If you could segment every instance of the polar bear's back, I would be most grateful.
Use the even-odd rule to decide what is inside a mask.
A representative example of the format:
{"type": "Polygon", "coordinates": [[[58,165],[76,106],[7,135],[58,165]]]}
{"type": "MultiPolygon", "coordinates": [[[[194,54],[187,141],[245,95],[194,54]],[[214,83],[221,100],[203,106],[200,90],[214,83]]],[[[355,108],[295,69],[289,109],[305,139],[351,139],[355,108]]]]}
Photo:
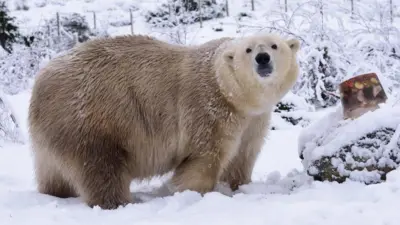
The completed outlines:
{"type": "Polygon", "coordinates": [[[82,140],[88,141],[95,133],[99,138],[107,136],[122,145],[127,145],[129,137],[138,133],[144,136],[152,136],[166,127],[173,130],[177,127],[170,121],[176,121],[177,90],[179,83],[177,79],[185,48],[177,46],[173,46],[147,37],[138,36],[136,37],[120,37],[95,40],[82,44],[66,54],[52,61],[43,69],[37,77],[32,92],[29,114],[30,132],[34,141],[47,144],[47,148],[70,151],[80,145],[82,140]]]}
{"type": "MultiPolygon", "coordinates": [[[[164,173],[174,166],[164,162],[179,162],[179,159],[186,156],[175,152],[180,148],[178,139],[182,138],[179,116],[197,111],[181,112],[188,109],[185,105],[197,105],[203,101],[209,101],[211,92],[215,92],[217,88],[210,78],[214,75],[208,73],[213,67],[203,59],[206,52],[211,52],[221,44],[215,41],[196,47],[187,47],[169,44],[144,36],[128,36],[94,40],[82,44],[66,54],[50,62],[38,75],[33,88],[29,112],[29,124],[34,150],[41,152],[50,150],[52,154],[63,154],[64,159],[69,158],[73,161],[83,157],[83,145],[105,140],[113,140],[110,144],[131,151],[136,162],[142,162],[147,165],[136,164],[140,173],[135,176],[144,177],[156,173],[164,173]],[[199,84],[200,77],[205,82],[211,91],[204,90],[204,84],[199,84]],[[147,161],[149,154],[163,160],[147,161]],[[201,71],[201,73],[194,73],[190,71],[201,71]]],[[[199,117],[194,115],[189,118],[199,117]]]]}

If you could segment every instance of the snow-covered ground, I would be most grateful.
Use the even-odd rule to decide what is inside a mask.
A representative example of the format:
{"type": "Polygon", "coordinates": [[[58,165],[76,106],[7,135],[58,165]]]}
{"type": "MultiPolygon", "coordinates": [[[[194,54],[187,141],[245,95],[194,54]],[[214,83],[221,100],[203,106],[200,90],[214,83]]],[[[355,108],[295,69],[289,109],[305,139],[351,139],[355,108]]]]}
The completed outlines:
{"type": "MultiPolygon", "coordinates": [[[[235,224],[268,225],[348,225],[398,225],[400,220],[397,206],[400,201],[400,169],[389,173],[386,182],[374,185],[365,185],[361,183],[348,181],[343,184],[312,181],[310,177],[306,176],[298,152],[298,138],[303,127],[287,125],[280,117],[275,115],[273,125],[279,128],[270,132],[256,165],[253,175],[253,183],[241,187],[240,191],[231,198],[215,192],[202,197],[197,193],[188,191],[163,198],[155,198],[140,204],[132,204],[118,210],[104,211],[98,208],[90,209],[78,198],[62,199],[40,194],[36,190],[32,160],[28,141],[24,144],[10,144],[0,147],[0,225],[17,225],[28,224],[37,225],[58,224],[62,225],[139,224],[163,224],[167,225],[206,224],[231,225],[235,224]]],[[[372,70],[378,73],[387,90],[391,89],[392,95],[399,91],[392,81],[400,69],[400,63],[384,54],[377,53],[367,60],[360,49],[371,46],[381,48],[396,46],[398,39],[390,39],[393,35],[388,28],[387,18],[388,12],[387,7],[377,7],[377,1],[383,6],[386,0],[371,0],[355,1],[356,14],[361,13],[364,20],[353,23],[348,21],[349,0],[326,0],[324,27],[319,27],[319,14],[312,6],[312,1],[288,0],[290,12],[299,12],[298,14],[280,15],[276,13],[269,15],[269,9],[283,8],[283,1],[256,1],[256,11],[251,11],[250,0],[229,0],[231,17],[204,22],[202,29],[197,23],[187,28],[187,37],[182,41],[186,44],[194,44],[224,36],[239,36],[258,31],[261,27],[267,27],[274,21],[283,24],[275,26],[281,28],[285,27],[307,43],[306,49],[299,53],[302,60],[310,65],[321,55],[314,49],[326,45],[330,47],[335,66],[347,72],[330,79],[336,82],[350,76],[372,70]],[[323,28],[330,39],[325,42],[318,43],[314,38],[320,34],[316,31],[323,28]],[[336,28],[332,21],[339,18],[343,20],[341,25],[357,34],[336,28]],[[240,26],[236,16],[240,12],[247,12],[251,17],[242,19],[240,26]],[[372,15],[378,16],[380,20],[378,25],[368,18],[372,15]],[[212,31],[216,27],[224,28],[222,32],[212,31]],[[305,2],[309,2],[305,9],[299,6],[305,2]]],[[[170,35],[161,35],[160,30],[151,29],[144,24],[143,12],[167,0],[25,0],[31,9],[27,11],[16,11],[12,8],[12,14],[23,24],[20,31],[27,33],[42,26],[45,18],[54,17],[55,12],[66,13],[77,12],[87,16],[90,26],[93,28],[92,11],[96,11],[97,29],[107,29],[111,35],[129,34],[131,29],[129,23],[129,8],[141,9],[133,11],[135,34],[148,34],[172,41],[170,35]],[[125,26],[113,26],[109,24],[121,22],[125,26]]],[[[29,90],[25,90],[7,99],[21,127],[22,135],[28,140],[26,120],[29,97],[29,90]]],[[[147,182],[140,183],[132,182],[131,191],[149,191],[161,184],[161,180],[155,178],[147,182]]],[[[303,112],[302,117],[312,122],[326,115],[335,108],[330,108],[317,112],[303,112]]],[[[400,24],[396,9],[394,24],[400,24]]],[[[323,78],[319,76],[318,87],[323,86],[323,78]]],[[[313,89],[305,84],[302,88],[306,91],[313,89]]],[[[307,73],[303,73],[306,83],[309,79],[307,73]]],[[[9,0],[10,5],[21,0],[9,0]]],[[[299,112],[290,112],[285,115],[292,115],[299,112]]],[[[300,91],[306,98],[308,93],[300,91]]],[[[395,5],[400,3],[393,0],[395,5]]]]}
{"type": "MultiPolygon", "coordinates": [[[[29,145],[10,144],[0,149],[0,225],[10,225],[35,224],[39,225],[56,224],[64,225],[83,224],[111,224],[115,225],[136,224],[164,224],[168,225],[205,224],[226,224],[299,225],[342,224],[382,225],[397,224],[400,219],[397,206],[400,201],[400,171],[394,171],[389,174],[387,182],[368,186],[357,182],[333,183],[314,182],[302,173],[303,169],[298,155],[297,142],[298,135],[302,128],[298,127],[272,131],[266,140],[265,146],[256,165],[253,177],[254,182],[248,185],[242,186],[240,191],[231,198],[216,192],[207,194],[203,198],[196,192],[188,191],[164,198],[155,198],[144,203],[134,204],[112,211],[104,211],[98,208],[90,209],[78,198],[61,199],[37,193],[35,183],[29,145]]],[[[26,124],[27,106],[29,99],[29,92],[24,92],[9,99],[26,135],[26,124]]],[[[138,183],[132,182],[131,191],[148,191],[161,184],[159,179],[153,179],[148,182],[138,183]]]]}

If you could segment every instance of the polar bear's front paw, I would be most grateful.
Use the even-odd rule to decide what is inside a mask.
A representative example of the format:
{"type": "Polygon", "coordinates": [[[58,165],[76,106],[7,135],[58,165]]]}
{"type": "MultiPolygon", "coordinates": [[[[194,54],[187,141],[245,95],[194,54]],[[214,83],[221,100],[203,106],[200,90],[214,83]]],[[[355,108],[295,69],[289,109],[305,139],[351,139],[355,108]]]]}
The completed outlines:
{"type": "Polygon", "coordinates": [[[218,192],[222,194],[227,196],[232,197],[234,193],[230,187],[228,183],[224,182],[220,182],[216,184],[214,190],[216,192],[218,192]]]}

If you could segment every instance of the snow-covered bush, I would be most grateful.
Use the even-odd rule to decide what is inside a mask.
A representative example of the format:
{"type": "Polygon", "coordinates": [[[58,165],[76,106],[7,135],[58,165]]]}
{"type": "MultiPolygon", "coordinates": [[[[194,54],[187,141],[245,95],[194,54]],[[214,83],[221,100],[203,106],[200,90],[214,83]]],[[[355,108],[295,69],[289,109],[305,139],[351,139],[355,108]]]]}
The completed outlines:
{"type": "MultiPolygon", "coordinates": [[[[5,20],[5,26],[13,29],[9,30],[2,30],[7,33],[3,37],[11,36],[6,39],[6,51],[0,51],[0,90],[6,94],[15,94],[27,87],[29,79],[33,77],[38,70],[39,64],[42,60],[46,51],[46,46],[42,46],[38,38],[35,39],[36,34],[28,34],[28,36],[23,36],[20,32],[17,24],[14,25],[8,24],[10,21],[5,20]]],[[[7,19],[7,16],[3,17],[7,19]]],[[[0,35],[1,37],[1,30],[0,35]]]]}
{"type": "Polygon", "coordinates": [[[57,17],[55,16],[48,20],[43,27],[41,31],[44,35],[50,30],[51,45],[50,48],[57,52],[65,51],[71,48],[77,44],[84,42],[96,36],[108,36],[107,32],[103,33],[96,33],[92,32],[85,17],[77,13],[73,13],[69,14],[59,14],[60,29],[60,33],[58,36],[58,28],[57,17]]]}
{"type": "Polygon", "coordinates": [[[300,134],[299,141],[299,154],[304,167],[308,174],[316,180],[325,181],[332,181],[343,182],[347,179],[363,182],[367,184],[378,183],[384,181],[387,173],[399,167],[400,163],[400,106],[393,106],[387,104],[372,112],[369,112],[354,120],[348,119],[342,120],[343,112],[340,106],[334,111],[308,127],[300,134]]]}
{"type": "Polygon", "coordinates": [[[288,12],[271,10],[264,13],[265,20],[255,23],[253,19],[241,16],[240,27],[258,28],[263,32],[270,32],[277,33],[287,38],[294,37],[300,40],[302,44],[299,54],[300,72],[300,78],[293,89],[294,93],[303,97],[318,109],[337,105],[339,101],[338,85],[346,79],[364,73],[375,72],[380,76],[383,84],[388,93],[394,95],[400,85],[400,77],[395,75],[400,73],[400,66],[398,62],[400,58],[400,31],[389,22],[387,7],[382,7],[366,4],[361,1],[357,3],[352,18],[350,11],[337,2],[316,0],[311,0],[288,4],[288,12]]]}
{"type": "MultiPolygon", "coordinates": [[[[90,30],[88,23],[85,18],[85,17],[76,13],[73,13],[67,16],[61,16],[60,21],[61,25],[67,33],[76,34],[78,39],[76,40],[81,43],[89,40],[90,30]]],[[[54,21],[55,20],[51,21],[54,22],[54,21]]]]}
{"type": "Polygon", "coordinates": [[[14,45],[12,54],[0,54],[0,130],[0,146],[5,142],[11,142],[22,141],[17,122],[11,109],[6,97],[9,95],[13,95],[29,88],[32,80],[40,68],[41,64],[50,57],[49,49],[40,44],[39,40],[34,40],[30,47],[20,44],[16,44],[14,45]]]}
{"type": "Polygon", "coordinates": [[[334,48],[330,48],[331,43],[319,41],[321,42],[309,47],[305,47],[304,51],[308,51],[306,58],[303,58],[300,64],[301,72],[300,79],[295,88],[296,92],[300,95],[305,97],[309,102],[318,108],[324,108],[336,105],[341,98],[336,93],[339,84],[342,80],[341,78],[345,77],[344,69],[338,65],[339,59],[336,54],[332,54],[335,50],[334,48]]]}
{"type": "Polygon", "coordinates": [[[25,11],[29,10],[29,8],[27,4],[27,1],[25,0],[15,0],[15,9],[18,10],[25,10],[25,11]]]}
{"type": "Polygon", "coordinates": [[[33,42],[29,44],[29,47],[19,44],[14,44],[13,47],[14,50],[12,54],[0,54],[0,88],[7,94],[16,94],[22,90],[28,88],[29,82],[33,78],[40,68],[41,64],[52,58],[54,55],[71,48],[78,42],[83,42],[95,37],[97,36],[107,36],[107,33],[95,33],[90,30],[87,22],[84,17],[78,14],[73,14],[69,15],[60,15],[60,37],[57,33],[57,21],[55,17],[49,20],[45,25],[40,27],[28,35],[34,37],[33,42]]]}
{"type": "Polygon", "coordinates": [[[19,129],[18,124],[9,105],[5,94],[0,91],[0,147],[4,145],[4,143],[13,142],[19,142],[19,143],[23,142],[22,135],[19,129]]]}
{"type": "Polygon", "coordinates": [[[200,21],[200,17],[204,21],[210,20],[216,18],[220,18],[224,17],[225,13],[225,5],[219,3],[215,0],[209,0],[201,1],[201,9],[197,1],[189,0],[173,0],[168,3],[164,3],[155,10],[149,10],[145,15],[145,21],[154,27],[162,28],[167,27],[169,28],[177,26],[180,24],[192,24],[200,21]]]}
{"type": "Polygon", "coordinates": [[[297,125],[304,127],[310,124],[311,120],[309,112],[314,111],[314,107],[307,103],[304,98],[289,92],[283,98],[274,108],[273,115],[273,120],[271,125],[271,129],[275,130],[290,127],[297,125]]]}
{"type": "Polygon", "coordinates": [[[41,8],[46,6],[48,4],[47,0],[34,0],[33,3],[34,6],[37,7],[41,8]]]}
{"type": "Polygon", "coordinates": [[[248,19],[253,18],[253,14],[252,16],[251,12],[239,12],[236,17],[236,18],[238,21],[242,21],[244,17],[245,18],[248,19]]]}
{"type": "Polygon", "coordinates": [[[43,60],[48,59],[50,55],[48,51],[45,47],[33,43],[31,47],[21,46],[23,45],[15,46],[14,49],[13,54],[5,55],[0,54],[0,89],[7,94],[11,94],[11,95],[19,93],[19,92],[28,88],[31,80],[37,73],[43,60]]]}
{"type": "MultiPolygon", "coordinates": [[[[57,35],[57,21],[55,17],[50,20],[44,25],[27,35],[34,38],[24,41],[30,41],[25,45],[18,43],[14,43],[12,47],[13,50],[11,54],[8,54],[4,51],[0,53],[0,90],[7,95],[14,95],[24,90],[29,89],[34,77],[44,63],[55,55],[71,48],[78,42],[83,42],[98,35],[105,35],[101,33],[95,33],[91,32],[85,19],[78,14],[60,16],[60,36],[57,35]]],[[[12,125],[13,121],[9,119],[13,116],[5,104],[0,105],[0,140],[10,140],[14,138],[13,127],[17,124],[12,125]]],[[[0,99],[1,102],[5,99],[0,99]]]]}

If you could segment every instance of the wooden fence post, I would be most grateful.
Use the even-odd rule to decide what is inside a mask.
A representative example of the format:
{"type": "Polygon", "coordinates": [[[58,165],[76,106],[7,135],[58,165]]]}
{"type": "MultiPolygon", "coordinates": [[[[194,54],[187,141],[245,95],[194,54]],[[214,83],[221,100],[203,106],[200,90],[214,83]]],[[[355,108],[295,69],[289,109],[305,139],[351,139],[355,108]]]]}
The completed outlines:
{"type": "Polygon", "coordinates": [[[199,14],[200,24],[200,28],[203,28],[202,11],[202,0],[199,0],[199,14]]]}
{"type": "Polygon", "coordinates": [[[57,33],[59,37],[60,35],[60,19],[59,12],[56,13],[57,27],[57,33]]]}
{"type": "Polygon", "coordinates": [[[228,17],[229,17],[229,5],[228,0],[225,1],[226,8],[226,12],[228,17]]]}
{"type": "Polygon", "coordinates": [[[130,18],[131,32],[132,36],[134,33],[134,27],[133,22],[134,24],[132,11],[130,8],[130,18]]]}
{"type": "Polygon", "coordinates": [[[47,25],[48,39],[48,48],[51,48],[52,45],[51,40],[52,40],[51,35],[51,29],[50,25],[47,25]]]}
{"type": "Polygon", "coordinates": [[[394,21],[393,14],[393,0],[389,0],[390,14],[390,21],[393,25],[393,19],[394,21]]]}
{"type": "Polygon", "coordinates": [[[97,28],[96,16],[96,12],[93,11],[93,24],[95,31],[97,28]]]}

